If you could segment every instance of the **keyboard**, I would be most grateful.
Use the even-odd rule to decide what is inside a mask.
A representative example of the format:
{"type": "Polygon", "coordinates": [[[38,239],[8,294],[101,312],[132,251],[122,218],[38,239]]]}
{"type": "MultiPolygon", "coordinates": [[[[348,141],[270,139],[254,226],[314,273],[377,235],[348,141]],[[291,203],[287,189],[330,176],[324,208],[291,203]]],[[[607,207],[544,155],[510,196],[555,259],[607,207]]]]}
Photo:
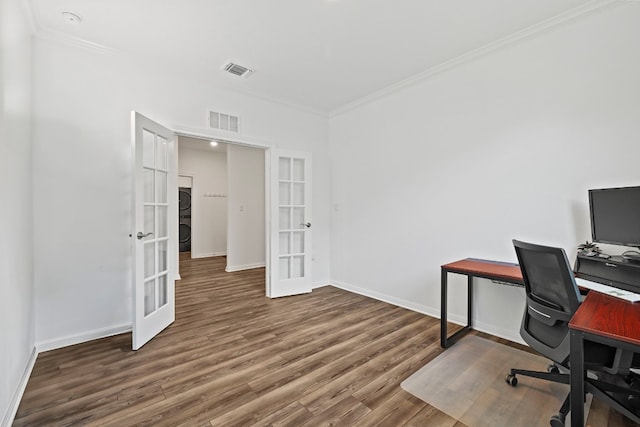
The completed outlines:
{"type": "Polygon", "coordinates": [[[640,301],[640,294],[635,293],[621,289],[605,285],[595,282],[587,280],[580,278],[575,278],[576,282],[579,286],[587,289],[592,290],[615,297],[623,299],[631,302],[635,302],[640,301]]]}

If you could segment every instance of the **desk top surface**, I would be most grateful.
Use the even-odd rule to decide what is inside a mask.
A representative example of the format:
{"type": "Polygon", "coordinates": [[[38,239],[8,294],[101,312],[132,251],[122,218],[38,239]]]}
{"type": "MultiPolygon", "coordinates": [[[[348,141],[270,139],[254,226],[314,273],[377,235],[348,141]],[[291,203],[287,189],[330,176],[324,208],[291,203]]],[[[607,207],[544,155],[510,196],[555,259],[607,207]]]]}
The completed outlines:
{"type": "Polygon", "coordinates": [[[640,302],[633,303],[614,297],[602,294],[595,291],[590,291],[584,301],[580,306],[572,318],[569,324],[569,328],[611,338],[621,341],[631,343],[636,345],[640,345],[640,302]]]}
{"type": "Polygon", "coordinates": [[[465,259],[442,265],[441,267],[443,270],[465,274],[477,275],[477,276],[506,281],[514,283],[523,284],[522,274],[518,264],[504,262],[485,260],[472,258],[465,259]]]}

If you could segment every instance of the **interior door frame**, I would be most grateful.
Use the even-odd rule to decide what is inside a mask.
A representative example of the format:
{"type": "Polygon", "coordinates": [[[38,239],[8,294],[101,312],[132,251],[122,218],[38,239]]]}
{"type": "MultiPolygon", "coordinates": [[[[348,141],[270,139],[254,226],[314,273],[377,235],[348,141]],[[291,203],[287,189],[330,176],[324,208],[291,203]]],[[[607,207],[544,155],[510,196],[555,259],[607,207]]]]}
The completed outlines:
{"type": "MultiPolygon", "coordinates": [[[[213,130],[209,132],[203,132],[199,130],[178,127],[170,128],[174,133],[177,141],[181,137],[187,137],[219,141],[228,144],[243,146],[264,150],[265,172],[264,182],[265,198],[265,269],[265,295],[268,295],[270,287],[270,272],[271,270],[270,261],[271,229],[270,231],[271,221],[270,204],[271,200],[270,171],[271,167],[270,160],[273,152],[272,148],[275,148],[275,144],[263,141],[258,141],[237,136],[232,137],[226,133],[213,130]]],[[[176,222],[175,226],[177,231],[179,225],[179,220],[176,214],[176,222]]],[[[178,168],[177,163],[175,170],[177,184],[178,168]]],[[[179,256],[177,260],[176,270],[179,271],[179,256]]],[[[178,161],[179,155],[176,155],[176,162],[178,161]]],[[[179,140],[176,146],[179,148],[179,140]]]]}

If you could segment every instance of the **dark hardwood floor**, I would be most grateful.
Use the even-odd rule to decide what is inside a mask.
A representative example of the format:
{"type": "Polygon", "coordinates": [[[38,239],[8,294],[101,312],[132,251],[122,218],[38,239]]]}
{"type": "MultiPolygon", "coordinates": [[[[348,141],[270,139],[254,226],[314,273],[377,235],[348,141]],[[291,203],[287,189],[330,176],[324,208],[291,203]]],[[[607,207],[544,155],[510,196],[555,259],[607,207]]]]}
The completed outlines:
{"type": "MultiPolygon", "coordinates": [[[[153,426],[317,426],[324,425],[357,426],[463,426],[459,422],[402,390],[399,383],[439,354],[439,320],[331,287],[316,289],[311,294],[270,300],[264,296],[264,268],[232,273],[224,273],[225,257],[190,260],[183,256],[181,260],[182,280],[176,283],[176,321],[139,351],[131,351],[131,334],[119,335],[44,353],[39,355],[16,417],[15,426],[109,425],[114,426],[144,425],[153,426]]],[[[596,403],[589,420],[603,426],[629,425],[621,417],[596,403]]]]}

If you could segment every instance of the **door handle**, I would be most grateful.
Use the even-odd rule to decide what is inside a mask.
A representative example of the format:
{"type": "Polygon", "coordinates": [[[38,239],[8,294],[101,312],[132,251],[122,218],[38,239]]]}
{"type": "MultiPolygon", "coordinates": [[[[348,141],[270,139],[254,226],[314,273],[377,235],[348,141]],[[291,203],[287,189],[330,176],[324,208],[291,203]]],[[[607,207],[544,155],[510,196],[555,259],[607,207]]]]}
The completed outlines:
{"type": "Polygon", "coordinates": [[[308,228],[311,228],[311,223],[309,222],[301,224],[299,224],[308,228]]]}
{"type": "Polygon", "coordinates": [[[136,236],[138,240],[140,240],[151,235],[153,235],[153,233],[151,232],[146,233],[138,232],[136,236]]]}

